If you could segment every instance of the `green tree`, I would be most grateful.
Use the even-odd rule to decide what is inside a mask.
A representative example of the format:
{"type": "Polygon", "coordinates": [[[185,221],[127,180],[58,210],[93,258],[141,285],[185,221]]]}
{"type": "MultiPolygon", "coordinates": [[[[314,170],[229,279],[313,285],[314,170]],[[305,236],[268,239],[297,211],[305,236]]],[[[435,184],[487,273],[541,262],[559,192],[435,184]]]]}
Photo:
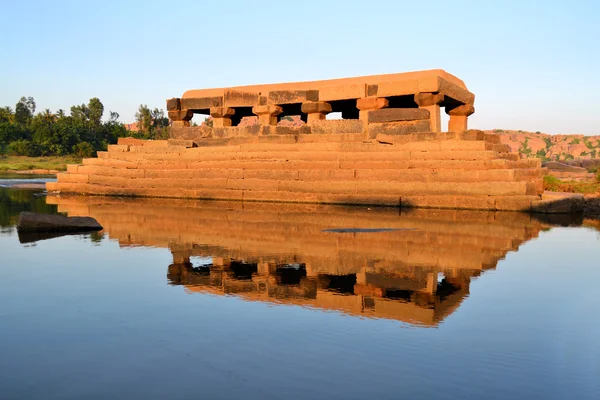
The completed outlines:
{"type": "Polygon", "coordinates": [[[15,110],[15,121],[22,125],[26,125],[33,117],[35,112],[36,106],[34,99],[31,97],[22,97],[16,105],[15,110]]]}
{"type": "Polygon", "coordinates": [[[87,107],[89,112],[88,115],[90,122],[96,125],[100,125],[102,116],[104,112],[104,106],[98,98],[94,97],[89,102],[87,107]]]}
{"type": "Polygon", "coordinates": [[[150,135],[152,124],[152,113],[147,106],[143,104],[139,106],[138,110],[135,115],[136,120],[139,132],[144,135],[150,135]]]}
{"type": "Polygon", "coordinates": [[[10,123],[14,122],[14,115],[11,108],[7,106],[6,107],[0,108],[0,123],[2,123],[6,122],[10,123]]]}

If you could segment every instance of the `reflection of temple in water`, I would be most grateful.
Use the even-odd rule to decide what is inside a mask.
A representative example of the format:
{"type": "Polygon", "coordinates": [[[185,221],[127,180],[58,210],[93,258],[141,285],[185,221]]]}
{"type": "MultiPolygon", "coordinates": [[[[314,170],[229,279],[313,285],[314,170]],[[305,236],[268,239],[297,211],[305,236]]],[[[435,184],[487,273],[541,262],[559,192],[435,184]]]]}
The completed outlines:
{"type": "Polygon", "coordinates": [[[110,238],[117,239],[122,246],[144,246],[169,247],[173,257],[167,276],[171,284],[185,286],[187,292],[235,295],[246,300],[284,303],[337,311],[353,315],[394,319],[421,325],[435,325],[456,310],[468,294],[471,280],[485,270],[494,268],[507,252],[517,250],[520,244],[536,237],[545,225],[526,214],[439,210],[416,210],[400,214],[397,209],[371,209],[313,205],[211,202],[166,199],[68,198],[48,198],[69,215],[85,215],[94,217],[103,225],[110,238]],[[332,232],[327,230],[341,228],[390,228],[381,232],[332,232]]]}

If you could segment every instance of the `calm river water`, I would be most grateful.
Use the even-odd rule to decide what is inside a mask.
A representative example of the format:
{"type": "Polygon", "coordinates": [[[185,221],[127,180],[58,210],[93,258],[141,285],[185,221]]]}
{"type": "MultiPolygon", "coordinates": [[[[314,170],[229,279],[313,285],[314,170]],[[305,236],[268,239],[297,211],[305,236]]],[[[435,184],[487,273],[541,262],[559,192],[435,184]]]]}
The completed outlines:
{"type": "Polygon", "coordinates": [[[142,199],[44,197],[39,190],[15,187],[15,180],[0,180],[0,399],[482,399],[600,399],[600,231],[592,220],[541,219],[522,214],[425,210],[408,212],[388,209],[142,199]],[[100,233],[49,238],[18,235],[14,224],[20,210],[93,216],[105,227],[100,233]]]}

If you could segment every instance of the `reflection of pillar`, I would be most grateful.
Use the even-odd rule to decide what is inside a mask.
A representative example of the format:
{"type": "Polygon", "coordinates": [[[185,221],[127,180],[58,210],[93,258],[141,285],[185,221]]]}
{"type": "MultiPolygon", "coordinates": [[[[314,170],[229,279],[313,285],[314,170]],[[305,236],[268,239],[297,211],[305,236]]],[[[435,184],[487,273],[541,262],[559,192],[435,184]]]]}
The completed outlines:
{"type": "Polygon", "coordinates": [[[231,118],[235,113],[235,109],[228,107],[211,107],[210,110],[210,114],[213,119],[213,127],[227,127],[232,126],[232,122],[231,118]]]}
{"type": "Polygon", "coordinates": [[[190,121],[193,117],[193,111],[188,109],[181,110],[176,110],[168,111],[168,117],[173,121],[172,126],[179,127],[190,126],[190,121]]]}
{"type": "Polygon", "coordinates": [[[414,97],[415,101],[420,108],[428,110],[430,115],[429,119],[430,121],[430,132],[441,132],[441,126],[440,105],[444,99],[444,95],[437,93],[417,93],[414,97]]]}
{"type": "Polygon", "coordinates": [[[314,101],[316,102],[306,102],[301,105],[301,109],[302,113],[307,114],[307,122],[309,125],[314,123],[315,121],[324,120],[326,119],[326,114],[332,112],[332,108],[330,104],[326,102],[314,101]]]}
{"type": "Polygon", "coordinates": [[[278,120],[277,116],[283,112],[282,108],[276,105],[259,105],[252,108],[253,113],[258,116],[258,121],[260,125],[277,125],[278,120]]]}
{"type": "Polygon", "coordinates": [[[439,273],[436,272],[432,273],[428,273],[427,276],[427,281],[425,293],[426,292],[430,294],[435,294],[436,290],[437,290],[438,280],[438,274],[439,273]]]}
{"type": "Polygon", "coordinates": [[[450,110],[446,109],[446,113],[450,116],[449,120],[448,129],[449,132],[456,132],[458,133],[466,131],[468,128],[468,117],[474,113],[474,107],[471,105],[462,105],[457,107],[449,109],[450,110]]]}

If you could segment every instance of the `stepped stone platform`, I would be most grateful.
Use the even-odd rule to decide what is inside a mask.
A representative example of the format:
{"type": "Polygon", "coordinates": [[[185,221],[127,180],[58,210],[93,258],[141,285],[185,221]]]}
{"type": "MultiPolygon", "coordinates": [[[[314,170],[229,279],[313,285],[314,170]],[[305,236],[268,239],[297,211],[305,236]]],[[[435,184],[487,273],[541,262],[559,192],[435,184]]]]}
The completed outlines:
{"type": "MultiPolygon", "coordinates": [[[[467,129],[467,117],[473,113],[474,96],[459,79],[441,70],[396,74],[323,81],[187,91],[181,98],[168,99],[167,106],[172,123],[171,139],[163,141],[145,141],[123,138],[93,159],[85,159],[82,165],[69,166],[66,173],[58,174],[58,182],[46,184],[49,191],[101,195],[136,196],[256,201],[377,205],[385,206],[524,211],[534,210],[542,199],[544,170],[538,160],[522,160],[494,135],[467,129]],[[213,126],[190,127],[190,119],[196,112],[213,116],[213,126]],[[306,125],[294,127],[280,125],[281,117],[299,114],[306,125]],[[448,132],[441,132],[440,106],[450,115],[448,132]],[[327,120],[326,114],[339,111],[343,119],[327,120]],[[242,119],[254,115],[256,124],[250,125],[241,124],[242,119]]],[[[545,205],[544,211],[553,210],[545,205]]]]}
{"type": "Polygon", "coordinates": [[[182,286],[187,292],[237,296],[245,300],[294,305],[334,311],[360,316],[393,319],[413,324],[435,326],[457,310],[468,295],[471,281],[501,265],[499,261],[554,224],[530,214],[477,211],[416,209],[399,212],[394,209],[298,204],[279,204],[201,201],[180,199],[61,196],[48,198],[49,204],[58,204],[58,211],[73,216],[92,216],[102,224],[106,235],[123,247],[145,246],[169,249],[173,258],[165,263],[166,278],[170,284],[182,286]],[[339,233],[346,228],[362,228],[373,232],[339,233]],[[205,265],[198,265],[198,256],[205,260],[205,265]]]}

